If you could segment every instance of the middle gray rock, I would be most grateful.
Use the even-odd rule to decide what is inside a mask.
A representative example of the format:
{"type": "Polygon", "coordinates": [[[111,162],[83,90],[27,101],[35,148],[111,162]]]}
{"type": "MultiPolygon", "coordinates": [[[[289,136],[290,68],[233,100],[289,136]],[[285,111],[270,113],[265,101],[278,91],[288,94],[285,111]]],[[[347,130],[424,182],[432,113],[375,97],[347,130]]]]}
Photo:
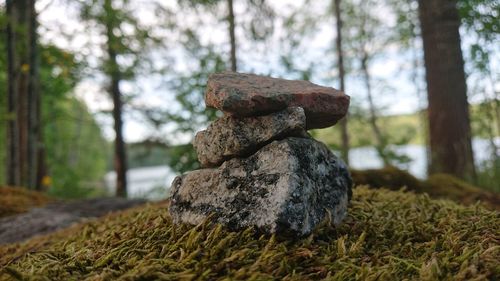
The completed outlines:
{"type": "Polygon", "coordinates": [[[225,162],[219,167],[193,171],[176,178],[172,184],[172,203],[169,210],[175,222],[183,222],[196,225],[211,215],[213,220],[235,230],[253,226],[270,233],[283,233],[294,237],[308,235],[326,216],[331,216],[332,222],[338,224],[346,216],[348,200],[351,196],[351,186],[352,182],[345,164],[332,153],[325,145],[310,138],[290,138],[270,143],[248,158],[234,158],[225,162]]]}
{"type": "Polygon", "coordinates": [[[225,116],[216,120],[206,130],[198,132],[195,137],[193,144],[202,167],[213,167],[218,166],[227,160],[235,157],[248,156],[254,153],[260,148],[271,141],[291,136],[304,137],[308,136],[305,130],[306,124],[306,117],[303,109],[299,107],[292,107],[284,110],[263,116],[241,118],[229,116],[225,116]]]}

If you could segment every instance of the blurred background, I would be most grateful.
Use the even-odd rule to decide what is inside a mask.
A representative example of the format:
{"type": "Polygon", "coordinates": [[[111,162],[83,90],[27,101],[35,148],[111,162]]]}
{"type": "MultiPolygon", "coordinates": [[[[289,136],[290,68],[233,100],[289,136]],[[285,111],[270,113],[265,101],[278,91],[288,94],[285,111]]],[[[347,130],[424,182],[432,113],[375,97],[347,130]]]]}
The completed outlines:
{"type": "MultiPolygon", "coordinates": [[[[385,179],[394,171],[424,182],[433,174],[454,176],[438,183],[445,185],[457,179],[489,192],[500,192],[500,0],[341,0],[321,1],[299,0],[166,0],[7,0],[0,4],[0,179],[0,185],[24,187],[45,192],[54,197],[75,198],[102,196],[138,197],[160,199],[167,197],[170,184],[175,176],[198,167],[191,141],[195,133],[222,114],[205,107],[203,97],[205,84],[210,73],[228,70],[291,79],[299,79],[344,90],[351,98],[350,115],[334,127],[313,131],[312,135],[325,143],[349,164],[358,184],[368,180],[364,170],[379,171],[374,178],[385,179]]],[[[410,185],[394,177],[379,184],[387,187],[392,179],[403,185],[410,185]]]]}

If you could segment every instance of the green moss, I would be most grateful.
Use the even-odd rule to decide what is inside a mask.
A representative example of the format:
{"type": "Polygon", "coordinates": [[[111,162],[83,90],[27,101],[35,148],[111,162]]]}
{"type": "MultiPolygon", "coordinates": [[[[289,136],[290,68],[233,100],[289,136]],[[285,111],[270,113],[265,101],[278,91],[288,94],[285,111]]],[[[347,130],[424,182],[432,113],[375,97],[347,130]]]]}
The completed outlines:
{"type": "Polygon", "coordinates": [[[369,185],[370,187],[379,188],[384,187],[393,190],[400,190],[403,186],[412,191],[419,192],[424,189],[423,184],[421,181],[409,173],[392,166],[389,166],[381,169],[351,170],[351,174],[353,178],[355,184],[362,185],[369,185]]]}
{"type": "Polygon", "coordinates": [[[448,201],[431,199],[426,195],[416,195],[403,191],[374,190],[364,187],[357,187],[349,209],[349,215],[339,227],[333,227],[326,221],[307,238],[293,241],[261,234],[251,229],[239,232],[228,232],[218,225],[212,225],[209,221],[195,227],[173,225],[167,211],[167,204],[149,205],[78,226],[53,235],[35,239],[23,244],[0,248],[0,266],[5,265],[0,280],[206,280],[319,280],[488,280],[500,276],[500,248],[498,244],[500,229],[500,214],[477,205],[466,207],[448,201]]]}
{"type": "Polygon", "coordinates": [[[50,201],[50,199],[42,193],[25,189],[26,188],[14,187],[0,187],[0,218],[3,217],[25,212],[31,208],[40,206],[44,205],[50,201]]]}
{"type": "Polygon", "coordinates": [[[436,174],[430,176],[428,180],[426,181],[427,185],[426,191],[430,196],[438,198],[451,198],[463,204],[473,204],[479,200],[490,207],[500,210],[500,197],[499,195],[479,188],[450,175],[444,174],[436,174]]]}
{"type": "Polygon", "coordinates": [[[394,167],[389,166],[381,169],[357,170],[352,170],[351,173],[355,184],[364,185],[375,188],[379,188],[383,187],[393,190],[398,190],[404,187],[408,190],[418,193],[426,193],[433,198],[449,199],[462,204],[469,205],[479,202],[490,209],[500,210],[500,194],[493,193],[467,183],[453,176],[445,174],[439,174],[431,175],[428,180],[422,181],[416,178],[407,172],[394,167]]]}

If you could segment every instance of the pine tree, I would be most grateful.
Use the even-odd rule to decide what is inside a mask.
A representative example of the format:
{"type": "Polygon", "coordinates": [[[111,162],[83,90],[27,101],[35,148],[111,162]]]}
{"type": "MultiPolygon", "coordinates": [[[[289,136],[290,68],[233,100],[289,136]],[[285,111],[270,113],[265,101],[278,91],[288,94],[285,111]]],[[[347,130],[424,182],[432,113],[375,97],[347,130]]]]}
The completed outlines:
{"type": "Polygon", "coordinates": [[[472,151],[470,122],[467,97],[467,91],[459,32],[460,20],[458,13],[456,0],[419,0],[419,11],[424,49],[424,53],[428,98],[428,111],[431,159],[430,173],[449,173],[461,178],[471,179],[475,178],[475,171],[472,151]]]}
{"type": "Polygon", "coordinates": [[[32,188],[39,188],[40,178],[38,173],[40,138],[40,98],[38,88],[38,58],[35,0],[7,0],[6,4],[7,24],[8,87],[7,96],[7,110],[9,119],[7,133],[7,184],[32,188]]]}

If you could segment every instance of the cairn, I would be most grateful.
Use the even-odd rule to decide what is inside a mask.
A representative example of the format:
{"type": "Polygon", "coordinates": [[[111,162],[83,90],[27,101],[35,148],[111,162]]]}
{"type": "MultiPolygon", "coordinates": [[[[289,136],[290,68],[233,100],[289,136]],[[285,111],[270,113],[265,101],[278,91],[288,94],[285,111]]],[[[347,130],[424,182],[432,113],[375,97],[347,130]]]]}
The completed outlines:
{"type": "Polygon", "coordinates": [[[198,224],[209,216],[215,221],[235,230],[253,226],[269,233],[278,233],[298,237],[306,235],[328,215],[335,224],[340,223],[347,213],[347,205],[350,198],[352,181],[345,164],[322,143],[315,140],[306,132],[310,129],[331,127],[346,114],[349,106],[349,96],[332,88],[319,86],[305,81],[293,81],[249,74],[225,72],[213,74],[209,77],[205,97],[206,106],[221,110],[225,115],[214,121],[206,130],[198,132],[193,142],[202,169],[189,172],[174,179],[171,189],[172,198],[170,212],[175,222],[198,224]]]}

